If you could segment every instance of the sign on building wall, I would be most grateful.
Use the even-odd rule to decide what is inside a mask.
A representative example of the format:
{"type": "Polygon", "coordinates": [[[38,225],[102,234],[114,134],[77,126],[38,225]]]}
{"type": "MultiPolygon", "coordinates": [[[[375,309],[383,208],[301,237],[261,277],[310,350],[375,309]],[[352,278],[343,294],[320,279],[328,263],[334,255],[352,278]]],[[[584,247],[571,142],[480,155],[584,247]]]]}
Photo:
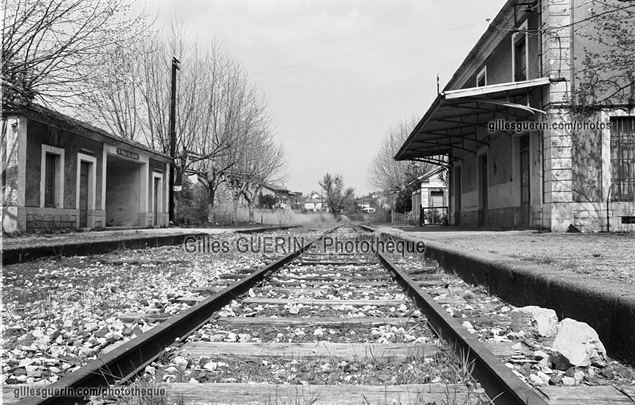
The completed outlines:
{"type": "Polygon", "coordinates": [[[136,153],[119,148],[117,148],[117,154],[121,155],[122,156],[130,158],[135,160],[139,160],[139,155],[136,153]]]}

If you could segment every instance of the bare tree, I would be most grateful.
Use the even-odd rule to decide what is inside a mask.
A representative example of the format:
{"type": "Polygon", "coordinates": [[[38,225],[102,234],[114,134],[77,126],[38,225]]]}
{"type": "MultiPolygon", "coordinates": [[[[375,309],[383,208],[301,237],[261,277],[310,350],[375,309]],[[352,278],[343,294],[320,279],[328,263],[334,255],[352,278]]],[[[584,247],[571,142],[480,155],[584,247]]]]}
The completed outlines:
{"type": "Polygon", "coordinates": [[[129,17],[130,3],[126,0],[103,0],[92,2],[81,0],[3,0],[4,9],[2,35],[2,78],[3,104],[22,104],[38,101],[44,104],[73,105],[80,102],[80,96],[91,90],[89,85],[101,74],[98,56],[107,54],[144,30],[145,24],[143,16],[129,17]]]}
{"type": "Polygon", "coordinates": [[[609,2],[597,0],[591,0],[588,6],[590,14],[585,21],[581,22],[575,27],[586,40],[582,62],[582,68],[579,73],[574,102],[581,107],[597,106],[606,103],[612,104],[623,103],[634,103],[635,81],[635,5],[628,2],[609,2]]]}
{"type": "Polygon", "coordinates": [[[284,156],[284,150],[281,145],[276,144],[271,134],[265,130],[251,135],[244,145],[237,163],[232,169],[229,175],[231,179],[229,183],[234,199],[234,218],[237,214],[238,204],[241,197],[247,202],[250,221],[253,221],[256,199],[265,183],[274,183],[282,181],[285,177],[284,169],[287,165],[284,156]]]}
{"type": "Polygon", "coordinates": [[[337,217],[344,209],[349,207],[354,202],[354,189],[350,187],[344,190],[344,184],[342,176],[338,174],[334,175],[327,173],[319,183],[326,195],[325,197],[326,202],[334,217],[337,217]]]}
{"type": "Polygon", "coordinates": [[[177,77],[176,156],[174,162],[176,172],[175,184],[180,185],[184,175],[196,175],[208,191],[212,217],[216,190],[227,180],[226,173],[236,162],[235,157],[241,146],[240,140],[247,125],[246,110],[250,97],[245,75],[239,65],[228,57],[218,42],[210,42],[202,46],[196,43],[189,43],[184,40],[185,36],[181,25],[174,24],[168,35],[161,33],[146,38],[142,45],[139,88],[137,98],[142,102],[137,114],[140,132],[149,146],[167,154],[170,150],[169,106],[170,98],[171,63],[173,55],[181,61],[177,77]]]}
{"type": "Polygon", "coordinates": [[[380,147],[379,151],[372,160],[369,170],[369,174],[368,183],[385,193],[396,192],[405,188],[417,177],[437,168],[436,165],[420,162],[416,163],[408,161],[395,161],[394,157],[405,141],[412,130],[416,125],[418,121],[414,116],[398,123],[387,133],[380,147]]]}
{"type": "MultiPolygon", "coordinates": [[[[221,185],[228,185],[234,194],[236,200],[243,196],[253,203],[253,187],[278,173],[284,165],[282,149],[272,147],[269,117],[264,101],[254,86],[249,83],[247,75],[237,62],[229,58],[218,43],[212,42],[203,48],[193,47],[188,56],[183,58],[180,76],[178,126],[178,148],[182,151],[177,162],[177,173],[196,174],[208,191],[209,199],[208,221],[214,222],[217,192],[221,185]],[[183,63],[189,57],[188,64],[183,63]]],[[[147,97],[154,110],[160,110],[160,97],[147,97]]],[[[167,147],[169,138],[155,135],[152,139],[167,147]]],[[[161,116],[152,121],[154,127],[160,126],[161,116]]]]}
{"type": "Polygon", "coordinates": [[[143,79],[143,57],[139,57],[148,51],[144,49],[144,37],[132,39],[126,44],[116,44],[108,55],[97,55],[96,59],[100,61],[100,75],[91,79],[89,90],[81,96],[84,102],[79,113],[80,117],[95,123],[112,133],[131,140],[138,140],[143,131],[144,107],[141,94],[143,79]]]}

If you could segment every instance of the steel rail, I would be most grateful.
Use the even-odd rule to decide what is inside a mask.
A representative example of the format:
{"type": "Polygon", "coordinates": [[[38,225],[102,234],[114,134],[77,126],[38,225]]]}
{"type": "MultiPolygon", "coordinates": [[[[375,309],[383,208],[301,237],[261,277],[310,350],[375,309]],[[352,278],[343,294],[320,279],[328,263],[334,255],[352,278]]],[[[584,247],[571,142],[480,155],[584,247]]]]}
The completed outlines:
{"type": "Polygon", "coordinates": [[[74,393],[78,389],[86,389],[110,386],[118,381],[126,381],[133,377],[158,357],[169,346],[179,339],[185,338],[208,322],[214,313],[285,265],[294,260],[315,243],[340,227],[340,225],[326,232],[318,238],[292,253],[240,280],[214,295],[170,318],[146,332],[98,358],[52,384],[38,388],[44,389],[48,392],[58,392],[62,395],[48,397],[36,396],[25,397],[18,402],[19,405],[70,404],[85,403],[88,401],[79,396],[61,396],[65,393],[74,393]]]}
{"type": "Polygon", "coordinates": [[[506,405],[548,405],[544,398],[521,380],[475,337],[471,334],[439,304],[420,288],[410,276],[382,254],[378,252],[377,255],[383,266],[393,274],[397,281],[412,299],[427,318],[427,321],[438,336],[447,341],[457,351],[457,355],[468,358],[470,363],[474,365],[472,374],[495,404],[506,405]]]}

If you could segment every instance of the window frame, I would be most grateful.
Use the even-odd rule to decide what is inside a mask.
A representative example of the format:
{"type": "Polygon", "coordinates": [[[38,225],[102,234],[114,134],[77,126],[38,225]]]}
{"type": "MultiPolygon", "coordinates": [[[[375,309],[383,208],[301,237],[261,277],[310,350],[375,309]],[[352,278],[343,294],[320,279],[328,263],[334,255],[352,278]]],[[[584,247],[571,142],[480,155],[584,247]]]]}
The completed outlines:
{"type": "Polygon", "coordinates": [[[610,116],[611,127],[609,141],[610,171],[610,200],[616,202],[635,202],[635,116],[610,116]],[[620,127],[626,128],[630,125],[631,132],[626,132],[626,136],[617,140],[612,139],[618,126],[617,122],[622,120],[627,122],[620,127]],[[630,160],[632,165],[625,178],[622,169],[628,166],[630,160]],[[623,140],[627,140],[632,146],[624,146],[623,140]],[[621,163],[616,165],[616,161],[621,163]]]}
{"type": "Polygon", "coordinates": [[[81,163],[84,162],[89,163],[88,182],[88,194],[87,198],[88,206],[88,210],[95,210],[96,204],[96,179],[97,157],[81,153],[77,153],[77,161],[76,184],[76,209],[80,210],[80,187],[81,163]]]}
{"type": "Polygon", "coordinates": [[[42,144],[41,153],[40,184],[40,208],[63,208],[64,194],[64,172],[63,168],[65,167],[65,151],[64,149],[42,144]],[[52,190],[52,203],[47,201],[46,200],[47,180],[48,156],[54,156],[53,183],[54,182],[52,190]]]}
{"type": "Polygon", "coordinates": [[[480,87],[487,86],[487,66],[485,66],[477,73],[476,78],[476,87],[480,87]],[[479,84],[482,78],[484,83],[485,84],[481,85],[479,84]]]}
{"type": "Polygon", "coordinates": [[[527,32],[528,28],[527,19],[516,29],[520,32],[514,32],[511,36],[511,48],[512,78],[512,82],[515,82],[529,80],[529,56],[528,37],[527,32]],[[522,80],[517,80],[516,63],[517,60],[516,55],[516,50],[522,40],[523,44],[524,50],[525,78],[522,80]]]}
{"type": "Polygon", "coordinates": [[[44,169],[45,173],[44,188],[44,207],[55,207],[55,181],[56,167],[58,155],[47,153],[45,155],[45,164],[44,169]]]}

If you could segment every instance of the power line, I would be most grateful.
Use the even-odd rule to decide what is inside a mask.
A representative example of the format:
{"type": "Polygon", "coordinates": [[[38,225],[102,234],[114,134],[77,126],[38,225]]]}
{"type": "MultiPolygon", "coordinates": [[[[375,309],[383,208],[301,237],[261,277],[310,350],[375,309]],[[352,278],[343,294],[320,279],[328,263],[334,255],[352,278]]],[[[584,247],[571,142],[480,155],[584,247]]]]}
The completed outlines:
{"type": "Polygon", "coordinates": [[[393,46],[434,36],[482,24],[482,22],[478,22],[446,30],[428,34],[421,36],[378,46],[355,51],[348,53],[320,59],[305,62],[293,65],[290,65],[259,72],[255,73],[255,75],[263,74],[300,67],[318,63],[347,57],[393,46]]]}

